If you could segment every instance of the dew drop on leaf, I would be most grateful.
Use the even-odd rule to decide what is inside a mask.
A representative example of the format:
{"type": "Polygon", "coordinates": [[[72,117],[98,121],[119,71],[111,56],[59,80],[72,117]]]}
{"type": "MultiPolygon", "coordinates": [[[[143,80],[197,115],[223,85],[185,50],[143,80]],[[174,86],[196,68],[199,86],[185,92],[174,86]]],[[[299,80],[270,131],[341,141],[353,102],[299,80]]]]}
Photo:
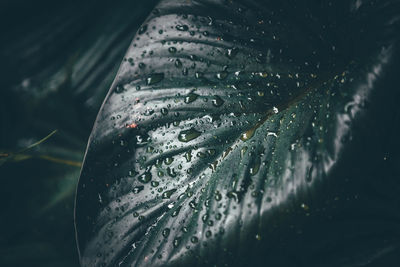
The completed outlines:
{"type": "Polygon", "coordinates": [[[216,74],[217,79],[222,80],[223,80],[228,76],[228,72],[227,71],[223,71],[216,74]]]}
{"type": "Polygon", "coordinates": [[[234,47],[234,48],[227,49],[226,54],[226,56],[230,59],[234,58],[239,51],[239,49],[234,47]]]}
{"type": "Polygon", "coordinates": [[[198,131],[193,128],[190,128],[190,129],[182,131],[179,133],[178,140],[182,142],[188,142],[200,136],[201,134],[202,133],[198,131]]]}
{"type": "Polygon", "coordinates": [[[177,189],[173,188],[175,189],[168,190],[163,193],[162,196],[163,199],[169,199],[171,196],[177,189]]]}
{"type": "Polygon", "coordinates": [[[150,172],[146,172],[144,173],[138,177],[138,180],[143,183],[148,183],[152,178],[152,174],[150,172]]]}
{"type": "Polygon", "coordinates": [[[180,206],[176,208],[176,211],[175,209],[171,215],[171,217],[176,217],[179,213],[181,209],[181,206],[180,206]]]}
{"type": "Polygon", "coordinates": [[[147,30],[147,25],[143,25],[142,28],[141,26],[138,32],[139,35],[140,33],[140,35],[146,32],[147,30]]]}
{"type": "Polygon", "coordinates": [[[176,25],[176,27],[175,28],[179,31],[186,31],[190,28],[186,25],[176,25]]]}
{"type": "Polygon", "coordinates": [[[168,109],[166,108],[162,108],[161,111],[162,116],[163,115],[167,115],[168,113],[168,109]]]}
{"type": "Polygon", "coordinates": [[[144,186],[135,186],[132,191],[133,193],[137,194],[143,190],[144,188],[144,186]]]}
{"type": "Polygon", "coordinates": [[[212,104],[216,107],[218,107],[222,106],[224,102],[219,96],[215,95],[212,100],[212,104]]]}
{"type": "Polygon", "coordinates": [[[190,162],[192,157],[191,152],[192,151],[189,151],[185,153],[185,158],[187,162],[190,162]]]}
{"type": "Polygon", "coordinates": [[[175,248],[179,246],[181,239],[182,238],[178,237],[173,240],[173,245],[175,248]]]}
{"type": "Polygon", "coordinates": [[[146,82],[147,85],[152,85],[158,83],[162,80],[164,79],[164,73],[155,73],[151,74],[151,75],[147,77],[146,82]]]}
{"type": "Polygon", "coordinates": [[[168,52],[172,54],[176,53],[177,49],[174,47],[169,47],[168,50],[168,52]]]}
{"type": "Polygon", "coordinates": [[[165,228],[166,229],[163,229],[162,234],[166,239],[168,237],[170,233],[170,229],[169,228],[165,228]]]}
{"type": "Polygon", "coordinates": [[[254,163],[253,164],[250,168],[250,175],[254,176],[255,175],[258,173],[260,166],[261,163],[260,158],[256,158],[254,163]]]}
{"type": "Polygon", "coordinates": [[[209,229],[207,232],[206,230],[206,236],[207,238],[211,237],[212,233],[209,229]]]}
{"type": "Polygon", "coordinates": [[[174,64],[176,68],[181,68],[182,67],[182,63],[180,59],[176,59],[174,64]]]}
{"type": "Polygon", "coordinates": [[[124,87],[121,85],[117,85],[114,91],[116,91],[114,92],[118,94],[121,93],[124,91],[124,87]]]}
{"type": "Polygon", "coordinates": [[[187,95],[186,96],[184,101],[187,105],[188,104],[194,101],[198,98],[199,95],[196,94],[192,92],[191,92],[187,95]]]}
{"type": "Polygon", "coordinates": [[[175,160],[171,157],[168,157],[164,159],[164,163],[167,165],[169,165],[175,160]]]}

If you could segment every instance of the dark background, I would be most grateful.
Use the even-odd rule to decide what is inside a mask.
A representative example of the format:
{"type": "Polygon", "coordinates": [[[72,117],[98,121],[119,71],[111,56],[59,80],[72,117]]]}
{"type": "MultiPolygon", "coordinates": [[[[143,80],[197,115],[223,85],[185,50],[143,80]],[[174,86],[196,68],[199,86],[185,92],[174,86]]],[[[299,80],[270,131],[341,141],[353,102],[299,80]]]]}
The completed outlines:
{"type": "Polygon", "coordinates": [[[78,266],[78,260],[73,221],[74,194],[87,141],[96,115],[117,71],[129,44],[138,27],[153,7],[155,1],[149,1],[145,4],[127,0],[109,1],[96,1],[2,0],[0,4],[0,74],[0,155],[0,201],[1,205],[0,234],[0,266],[78,266]],[[21,150],[43,138],[55,130],[59,131],[41,144],[23,152],[21,150]],[[3,155],[13,153],[13,157],[3,155]]]}

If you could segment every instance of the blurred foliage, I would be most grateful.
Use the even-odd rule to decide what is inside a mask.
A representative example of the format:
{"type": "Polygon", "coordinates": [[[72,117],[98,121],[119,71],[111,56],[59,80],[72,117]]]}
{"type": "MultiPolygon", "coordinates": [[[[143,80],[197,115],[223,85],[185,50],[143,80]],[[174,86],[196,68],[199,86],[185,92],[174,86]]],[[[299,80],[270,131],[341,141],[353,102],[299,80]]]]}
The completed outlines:
{"type": "Polygon", "coordinates": [[[146,5],[138,5],[137,1],[120,0],[112,2],[103,0],[97,1],[57,1],[41,0],[35,1],[21,0],[11,1],[7,0],[0,3],[0,28],[3,40],[0,44],[0,70],[2,74],[0,81],[0,180],[3,184],[0,190],[1,202],[4,208],[2,220],[0,220],[0,266],[78,266],[73,219],[74,193],[88,137],[98,110],[117,71],[119,65],[135,31],[146,16],[155,1],[148,1],[146,5]],[[57,128],[51,137],[42,139],[57,128]]]}

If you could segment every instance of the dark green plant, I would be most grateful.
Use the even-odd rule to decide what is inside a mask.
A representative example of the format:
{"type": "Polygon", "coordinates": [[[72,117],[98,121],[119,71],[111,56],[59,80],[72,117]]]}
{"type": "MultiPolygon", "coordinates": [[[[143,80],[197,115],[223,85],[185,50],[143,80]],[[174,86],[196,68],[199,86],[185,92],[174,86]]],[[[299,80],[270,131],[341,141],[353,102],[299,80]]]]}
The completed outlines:
{"type": "Polygon", "coordinates": [[[399,1],[316,1],[206,0],[116,1],[33,1],[20,0],[0,2],[0,17],[3,40],[0,44],[0,87],[0,182],[4,216],[0,222],[0,266],[78,266],[73,220],[75,189],[80,175],[76,199],[76,230],[81,266],[398,266],[400,261],[399,215],[400,142],[397,137],[400,123],[398,77],[399,1]],[[97,113],[97,119],[91,134],[84,159],[84,149],[97,113]]]}
{"type": "MultiPolygon", "coordinates": [[[[393,67],[396,52],[398,3],[354,2],[278,1],[165,1],[160,2],[136,33],[97,118],[89,142],[78,187],[76,202],[76,228],[82,266],[365,266],[384,255],[397,251],[398,236],[392,241],[376,241],[377,232],[368,226],[370,218],[361,221],[358,229],[340,224],[340,216],[335,217],[335,202],[343,198],[357,200],[362,193],[346,184],[347,180],[337,174],[341,161],[349,156],[354,125],[372,115],[366,107],[376,92],[394,85],[383,83],[383,75],[393,67]],[[347,245],[340,253],[330,247],[347,245]],[[346,188],[338,189],[343,181],[346,188]]],[[[390,221],[382,221],[378,227],[390,227],[390,221]]],[[[391,233],[396,236],[397,222],[391,233]]]]}

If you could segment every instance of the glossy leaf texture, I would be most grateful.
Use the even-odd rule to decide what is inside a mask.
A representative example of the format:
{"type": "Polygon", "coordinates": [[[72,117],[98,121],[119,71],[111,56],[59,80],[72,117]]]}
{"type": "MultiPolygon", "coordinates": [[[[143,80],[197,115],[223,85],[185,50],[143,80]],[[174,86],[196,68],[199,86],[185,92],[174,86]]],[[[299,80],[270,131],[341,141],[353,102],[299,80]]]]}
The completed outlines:
{"type": "Polygon", "coordinates": [[[161,1],[137,32],[101,109],[90,138],[77,192],[76,205],[76,228],[82,266],[198,266],[211,265],[248,266],[266,264],[277,266],[298,266],[283,256],[279,241],[285,233],[279,232],[276,226],[292,223],[291,207],[301,207],[306,212],[309,207],[303,202],[311,199],[321,185],[328,183],[331,173],[351,135],[351,123],[357,119],[382,72],[390,61],[398,25],[395,16],[398,5],[395,1],[382,4],[372,1],[348,3],[280,1],[161,1]],[[378,11],[387,14],[384,18],[375,15],[378,11]]]}

